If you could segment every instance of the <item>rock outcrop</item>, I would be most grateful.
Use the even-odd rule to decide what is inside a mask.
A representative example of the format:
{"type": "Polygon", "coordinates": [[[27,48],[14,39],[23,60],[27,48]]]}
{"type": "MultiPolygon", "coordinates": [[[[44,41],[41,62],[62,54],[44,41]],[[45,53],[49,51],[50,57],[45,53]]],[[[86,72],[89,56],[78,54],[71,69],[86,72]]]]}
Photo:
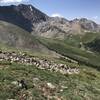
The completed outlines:
{"type": "Polygon", "coordinates": [[[32,56],[25,54],[27,53],[21,53],[20,51],[20,54],[16,54],[15,52],[4,52],[0,51],[0,62],[4,61],[8,61],[10,64],[14,63],[18,63],[30,65],[34,65],[38,68],[42,70],[48,70],[54,72],[59,72],[63,74],[79,74],[79,72],[80,72],[78,68],[74,67],[71,67],[64,64],[58,63],[52,62],[54,61],[49,61],[46,59],[42,59],[32,56]]]}

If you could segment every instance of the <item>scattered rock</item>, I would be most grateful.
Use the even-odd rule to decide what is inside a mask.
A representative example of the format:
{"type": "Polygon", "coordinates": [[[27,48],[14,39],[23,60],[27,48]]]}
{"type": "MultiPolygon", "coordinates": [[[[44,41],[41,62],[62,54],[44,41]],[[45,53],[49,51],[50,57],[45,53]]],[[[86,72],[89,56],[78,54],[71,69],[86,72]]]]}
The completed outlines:
{"type": "Polygon", "coordinates": [[[47,83],[47,86],[52,89],[55,89],[55,86],[51,83],[47,83]]]}
{"type": "Polygon", "coordinates": [[[16,85],[18,85],[18,81],[12,81],[11,84],[16,85]]]}
{"type": "MultiPolygon", "coordinates": [[[[47,59],[42,59],[32,56],[27,55],[27,53],[25,53],[19,52],[21,53],[17,54],[14,52],[5,52],[1,51],[0,56],[0,61],[9,61],[11,63],[15,62],[16,63],[20,63],[28,65],[34,65],[38,68],[42,70],[49,70],[55,72],[59,72],[63,74],[79,74],[80,70],[79,72],[79,69],[75,68],[72,68],[64,64],[57,64],[52,61],[48,61],[47,59]]],[[[66,58],[69,60],[71,60],[71,62],[78,63],[73,60],[66,58]]]]}
{"type": "Polygon", "coordinates": [[[63,89],[67,89],[69,87],[65,86],[62,85],[61,88],[63,89]]]}

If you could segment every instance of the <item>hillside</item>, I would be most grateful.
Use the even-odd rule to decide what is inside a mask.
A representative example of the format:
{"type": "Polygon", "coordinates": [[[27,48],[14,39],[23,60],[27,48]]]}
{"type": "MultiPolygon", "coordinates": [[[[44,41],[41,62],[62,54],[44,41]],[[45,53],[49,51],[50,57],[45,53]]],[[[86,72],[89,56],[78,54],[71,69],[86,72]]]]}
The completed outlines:
{"type": "Polygon", "coordinates": [[[19,50],[33,52],[35,53],[33,54],[47,55],[48,57],[51,52],[51,56],[59,56],[59,55],[52,51],[46,48],[46,47],[39,43],[39,41],[33,36],[28,32],[21,28],[17,26],[10,23],[4,21],[0,21],[0,49],[5,48],[4,50],[7,50],[7,48],[11,48],[11,50],[14,50],[14,48],[16,52],[16,49],[19,50]]]}
{"type": "Polygon", "coordinates": [[[100,100],[100,37],[100,25],[90,20],[85,18],[70,20],[64,18],[54,17],[50,17],[36,8],[30,5],[21,4],[17,6],[13,5],[9,6],[0,6],[0,100],[100,100]]]}
{"type": "Polygon", "coordinates": [[[99,68],[100,64],[100,61],[99,63],[100,56],[94,53],[95,52],[90,52],[86,50],[83,50],[79,48],[69,45],[65,43],[61,40],[57,40],[53,39],[52,40],[43,38],[38,40],[44,45],[51,50],[53,50],[57,52],[58,53],[62,54],[64,56],[68,57],[77,61],[79,61],[77,62],[81,65],[84,64],[82,65],[87,65],[91,67],[93,67],[99,70],[100,70],[100,66],[99,68]]]}
{"type": "MultiPolygon", "coordinates": [[[[99,87],[100,81],[100,72],[90,67],[83,65],[78,65],[77,63],[73,62],[64,61],[60,59],[58,60],[56,59],[52,61],[52,60],[45,58],[44,60],[40,58],[35,57],[31,54],[32,55],[25,54],[22,52],[19,54],[18,54],[14,52],[7,52],[1,51],[0,55],[1,56],[1,54],[5,54],[9,55],[9,57],[13,55],[13,57],[8,61],[6,61],[7,59],[0,61],[0,99],[3,100],[9,99],[24,100],[53,100],[67,100],[65,99],[74,100],[82,100],[86,99],[93,100],[99,100],[100,96],[100,85],[99,87]],[[56,63],[56,66],[60,64],[61,68],[63,68],[62,64],[63,65],[66,65],[66,69],[64,70],[68,71],[67,73],[63,75],[61,72],[57,71],[57,69],[53,70],[54,69],[48,69],[48,67],[44,65],[46,61],[46,64],[50,62],[55,65],[56,63]],[[32,61],[32,59],[30,63],[29,60],[25,61],[25,63],[21,63],[22,60],[20,60],[21,58],[27,59],[27,57],[35,60],[32,61]],[[43,69],[41,65],[38,65],[34,63],[39,61],[42,65],[43,63],[44,68],[43,69]],[[74,74],[74,69],[78,69],[78,70],[77,74],[76,71],[74,74]],[[24,83],[24,86],[20,86],[22,85],[21,81],[25,82],[24,83]],[[13,61],[14,57],[18,57],[14,60],[13,61]],[[19,57],[19,59],[20,61],[18,61],[18,59],[19,57]],[[11,63],[10,61],[11,59],[11,63]]],[[[0,58],[0,59],[1,60],[3,58],[0,58]]],[[[59,69],[60,71],[60,66],[59,69]]]]}

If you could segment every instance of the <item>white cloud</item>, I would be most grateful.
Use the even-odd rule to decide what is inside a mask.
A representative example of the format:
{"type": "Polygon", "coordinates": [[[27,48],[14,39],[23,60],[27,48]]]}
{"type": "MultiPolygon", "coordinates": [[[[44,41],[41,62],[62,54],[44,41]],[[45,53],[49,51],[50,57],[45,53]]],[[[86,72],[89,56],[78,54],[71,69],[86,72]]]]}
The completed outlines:
{"type": "Polygon", "coordinates": [[[89,18],[94,21],[98,24],[100,24],[100,17],[99,16],[96,16],[89,18]]]}
{"type": "Polygon", "coordinates": [[[58,13],[55,13],[50,16],[52,17],[64,17],[62,15],[58,13]]]}
{"type": "Polygon", "coordinates": [[[0,0],[0,3],[19,3],[24,1],[26,0],[0,0]]]}
{"type": "Polygon", "coordinates": [[[98,16],[94,16],[93,19],[98,19],[98,16]]]}

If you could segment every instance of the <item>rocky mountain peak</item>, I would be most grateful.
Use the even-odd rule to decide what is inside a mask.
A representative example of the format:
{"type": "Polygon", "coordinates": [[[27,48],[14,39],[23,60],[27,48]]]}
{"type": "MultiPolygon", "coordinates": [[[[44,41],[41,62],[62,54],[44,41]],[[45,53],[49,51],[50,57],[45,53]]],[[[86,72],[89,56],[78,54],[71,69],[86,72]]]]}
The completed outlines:
{"type": "Polygon", "coordinates": [[[91,20],[89,20],[85,18],[81,18],[80,20],[79,18],[79,23],[80,23],[82,28],[88,30],[95,31],[100,31],[100,30],[98,24],[91,20]],[[99,30],[98,30],[98,29],[99,29],[99,30]]]}
{"type": "Polygon", "coordinates": [[[91,32],[99,32],[100,30],[100,29],[99,25],[95,22],[86,18],[81,18],[79,19],[77,18],[70,21],[70,22],[73,27],[73,25],[76,26],[76,25],[80,26],[81,30],[91,32]]]}
{"type": "Polygon", "coordinates": [[[48,16],[37,9],[31,5],[19,4],[21,5],[19,5],[16,7],[17,9],[24,17],[30,21],[35,23],[36,21],[36,23],[42,21],[46,21],[48,18],[48,16]]]}
{"type": "Polygon", "coordinates": [[[43,21],[46,21],[49,17],[45,14],[40,11],[31,5],[19,4],[21,5],[15,6],[17,5],[5,6],[0,6],[0,20],[6,21],[17,25],[25,29],[30,32],[31,32],[33,27],[34,27],[34,24],[39,23],[43,21]]]}

